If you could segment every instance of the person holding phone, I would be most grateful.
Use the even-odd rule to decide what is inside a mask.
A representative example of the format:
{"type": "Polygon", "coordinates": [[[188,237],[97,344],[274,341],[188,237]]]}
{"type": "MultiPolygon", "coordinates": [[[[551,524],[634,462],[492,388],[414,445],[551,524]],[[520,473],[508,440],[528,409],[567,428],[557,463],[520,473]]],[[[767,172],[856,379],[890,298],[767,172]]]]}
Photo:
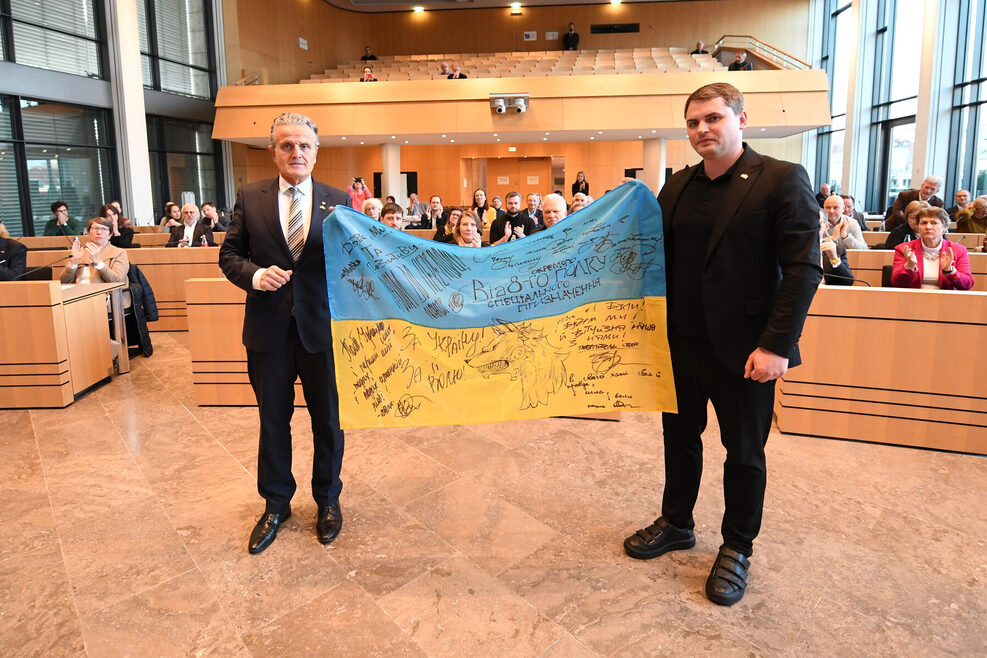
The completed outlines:
{"type": "Polygon", "coordinates": [[[352,181],[351,185],[347,187],[346,191],[350,198],[350,207],[362,212],[364,202],[369,199],[373,198],[373,194],[366,186],[362,177],[354,177],[352,181]]]}

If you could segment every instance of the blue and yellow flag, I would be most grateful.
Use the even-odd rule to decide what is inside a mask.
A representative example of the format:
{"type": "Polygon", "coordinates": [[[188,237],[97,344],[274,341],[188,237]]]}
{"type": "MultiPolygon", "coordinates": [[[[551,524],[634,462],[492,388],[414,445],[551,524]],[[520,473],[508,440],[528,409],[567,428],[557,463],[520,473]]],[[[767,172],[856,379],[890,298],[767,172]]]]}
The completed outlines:
{"type": "Polygon", "coordinates": [[[438,243],[395,230],[347,208],[336,208],[323,224],[336,372],[342,428],[465,424],[622,410],[676,410],[666,330],[664,254],[660,207],[645,184],[629,182],[546,230],[499,246],[472,248],[438,243]]]}

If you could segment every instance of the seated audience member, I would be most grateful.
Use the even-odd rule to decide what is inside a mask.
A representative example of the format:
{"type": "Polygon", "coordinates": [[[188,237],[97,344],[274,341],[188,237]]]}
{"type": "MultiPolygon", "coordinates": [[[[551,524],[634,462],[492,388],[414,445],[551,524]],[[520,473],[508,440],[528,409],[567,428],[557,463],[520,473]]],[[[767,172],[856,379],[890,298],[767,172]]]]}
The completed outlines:
{"type": "Polygon", "coordinates": [[[459,246],[472,247],[476,247],[489,246],[482,241],[482,230],[479,226],[477,216],[473,211],[467,211],[462,215],[457,224],[454,234],[455,243],[459,246]]]}
{"type": "Polygon", "coordinates": [[[10,281],[23,275],[26,271],[26,259],[27,249],[25,245],[9,237],[0,236],[0,281],[10,281]]]}
{"type": "Polygon", "coordinates": [[[363,56],[361,56],[361,61],[375,61],[378,59],[376,55],[373,54],[370,46],[365,46],[365,51],[363,56]]]}
{"type": "Polygon", "coordinates": [[[367,199],[373,198],[371,192],[364,183],[363,178],[357,177],[352,179],[351,183],[346,189],[351,201],[350,205],[354,210],[362,211],[364,203],[367,199]]]}
{"type": "Polygon", "coordinates": [[[468,76],[462,73],[460,65],[457,63],[453,65],[452,73],[447,76],[447,79],[466,79],[468,76]]]}
{"type": "Polygon", "coordinates": [[[112,245],[109,241],[113,223],[107,218],[94,218],[89,221],[87,231],[89,240],[83,248],[78,237],[72,245],[71,257],[60,277],[61,283],[86,283],[119,282],[126,281],[129,268],[129,262],[126,251],[112,245]]]}
{"type": "Polygon", "coordinates": [[[572,214],[581,209],[585,207],[586,204],[581,200],[578,199],[573,201],[570,205],[568,209],[568,214],[572,214]]]}
{"type": "Polygon", "coordinates": [[[925,201],[934,207],[944,208],[944,202],[936,195],[941,188],[943,181],[939,176],[928,176],[918,190],[906,190],[899,193],[894,203],[885,215],[885,230],[891,231],[899,225],[905,223],[904,209],[911,201],[925,201]]]}
{"type": "Polygon", "coordinates": [[[820,185],[819,192],[815,196],[820,208],[822,208],[826,200],[831,194],[831,189],[829,185],[824,183],[820,185]]]}
{"type": "Polygon", "coordinates": [[[447,217],[442,226],[437,227],[432,240],[447,243],[455,243],[455,232],[463,213],[461,209],[454,207],[448,211],[447,217]]]}
{"type": "Polygon", "coordinates": [[[177,227],[181,225],[181,207],[173,202],[170,201],[165,204],[165,213],[159,222],[159,226],[162,228],[162,232],[169,232],[171,228],[177,227]]]}
{"type": "Polygon", "coordinates": [[[391,195],[387,195],[385,198],[385,204],[388,203],[396,203],[396,199],[395,197],[391,195]]]}
{"type": "Polygon", "coordinates": [[[538,230],[546,230],[565,218],[568,215],[566,202],[560,194],[547,194],[542,203],[542,209],[544,221],[544,227],[538,230]]]}
{"type": "Polygon", "coordinates": [[[362,77],[360,78],[360,82],[376,82],[378,81],[375,76],[371,67],[367,66],[368,67],[364,67],[362,77]]]}
{"type": "Polygon", "coordinates": [[[922,209],[918,214],[920,238],[900,245],[895,250],[893,269],[891,280],[893,286],[904,288],[942,289],[951,290],[970,290],[974,282],[970,269],[967,250],[963,245],[946,240],[944,236],[948,222],[948,214],[940,207],[922,209]]]}
{"type": "Polygon", "coordinates": [[[855,199],[849,195],[841,194],[840,196],[844,202],[844,214],[855,219],[863,232],[867,231],[868,229],[864,213],[861,212],[855,209],[855,199]]]}
{"type": "Polygon", "coordinates": [[[968,207],[971,200],[971,196],[969,190],[958,190],[955,195],[955,205],[952,207],[947,209],[947,213],[949,216],[951,221],[958,221],[958,213],[968,207]]]}
{"type": "Polygon", "coordinates": [[[480,221],[481,227],[489,227],[499,214],[497,210],[489,206],[487,200],[485,190],[479,188],[474,191],[472,207],[469,209],[476,214],[480,221]]]}
{"type": "Polygon", "coordinates": [[[104,204],[99,211],[99,216],[108,219],[112,222],[110,243],[116,247],[124,249],[132,246],[134,237],[134,229],[121,225],[119,215],[116,207],[112,204],[104,204]]]}
{"type": "Polygon", "coordinates": [[[444,227],[449,217],[449,212],[444,209],[442,203],[441,198],[437,195],[433,195],[430,199],[427,209],[420,223],[422,228],[430,228],[434,226],[437,230],[444,227]]]}
{"type": "Polygon", "coordinates": [[[753,70],[752,62],[748,61],[746,51],[740,51],[735,55],[735,59],[728,67],[728,71],[749,71],[753,70]]]}
{"type": "Polygon", "coordinates": [[[6,238],[10,238],[11,236],[8,231],[3,220],[0,218],[0,237],[6,238]]]}
{"type": "Polygon", "coordinates": [[[401,206],[395,203],[384,204],[379,214],[379,221],[388,226],[402,231],[404,212],[401,206]]]}
{"type": "Polygon", "coordinates": [[[428,205],[420,201],[417,193],[413,192],[409,194],[409,202],[408,207],[405,211],[406,217],[411,218],[416,222],[427,212],[428,205]]]}
{"type": "Polygon", "coordinates": [[[694,50],[689,53],[693,55],[698,54],[708,54],[708,51],[704,49],[704,41],[698,41],[694,50]]]}
{"type": "Polygon", "coordinates": [[[590,197],[585,193],[579,192],[573,195],[573,203],[579,202],[583,207],[590,204],[590,197]]]}
{"type": "Polygon", "coordinates": [[[215,232],[226,232],[229,228],[229,219],[222,216],[219,212],[215,204],[211,202],[204,202],[201,207],[204,218],[208,222],[211,229],[215,232]]]}
{"type": "Polygon", "coordinates": [[[883,247],[885,249],[893,249],[899,245],[919,238],[918,221],[918,214],[921,210],[932,207],[927,202],[921,201],[913,201],[907,205],[904,213],[906,218],[905,222],[889,232],[887,239],[883,247]]]}
{"type": "Polygon", "coordinates": [[[379,220],[382,209],[384,204],[378,199],[374,198],[370,198],[363,202],[361,210],[367,216],[375,220],[379,220]]]}
{"type": "Polygon", "coordinates": [[[117,200],[109,202],[116,209],[119,221],[119,225],[122,227],[132,228],[131,222],[129,218],[125,217],[123,211],[121,202],[117,200]]]}
{"type": "Polygon", "coordinates": [[[832,194],[824,203],[823,209],[827,218],[835,242],[846,249],[868,249],[867,243],[862,236],[859,224],[852,218],[843,214],[844,208],[843,198],[832,194]]]}
{"type": "Polygon", "coordinates": [[[171,229],[171,234],[166,247],[185,247],[216,246],[212,230],[207,221],[201,220],[198,207],[193,204],[187,204],[181,208],[183,221],[181,225],[171,229]]]}
{"type": "Polygon", "coordinates": [[[541,195],[537,193],[529,193],[526,197],[526,207],[521,214],[525,217],[531,218],[536,228],[544,228],[543,218],[543,214],[540,208],[542,201],[541,195]]]}
{"type": "Polygon", "coordinates": [[[444,61],[440,63],[440,68],[439,75],[444,78],[447,78],[452,72],[449,66],[448,62],[444,61]]]}
{"type": "Polygon", "coordinates": [[[84,226],[83,222],[74,218],[70,217],[67,205],[64,201],[56,201],[51,204],[50,208],[54,217],[46,223],[43,233],[44,236],[71,235],[78,235],[82,234],[84,226]]]}
{"type": "Polygon", "coordinates": [[[569,22],[568,31],[563,34],[562,40],[563,50],[572,51],[578,50],[579,42],[579,35],[574,28],[574,23],[569,22]]]}
{"type": "Polygon", "coordinates": [[[505,214],[494,221],[491,226],[490,233],[490,244],[495,245],[523,238],[533,233],[535,229],[534,221],[529,217],[523,216],[520,211],[521,198],[519,193],[512,191],[505,198],[505,214]]]}
{"type": "Polygon", "coordinates": [[[962,233],[975,233],[982,234],[987,233],[987,197],[982,196],[978,198],[957,213],[957,232],[962,233]]]}
{"type": "Polygon", "coordinates": [[[491,200],[490,204],[493,208],[499,212],[503,210],[503,199],[499,196],[494,196],[491,200]]]}
{"type": "Polygon", "coordinates": [[[836,243],[829,234],[830,225],[827,218],[821,216],[819,233],[821,241],[820,245],[821,259],[824,275],[823,282],[829,285],[853,285],[854,278],[847,261],[846,249],[836,243]]]}
{"type": "Polygon", "coordinates": [[[571,193],[574,198],[577,193],[589,194],[589,185],[586,179],[583,171],[578,171],[576,177],[576,178],[571,187],[571,193]]]}

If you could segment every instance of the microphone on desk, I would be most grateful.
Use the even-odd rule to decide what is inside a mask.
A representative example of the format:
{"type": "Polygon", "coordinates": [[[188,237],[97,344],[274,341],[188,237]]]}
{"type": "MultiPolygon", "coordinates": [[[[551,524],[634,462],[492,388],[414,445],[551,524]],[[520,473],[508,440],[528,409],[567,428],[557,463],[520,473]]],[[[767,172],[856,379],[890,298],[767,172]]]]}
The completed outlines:
{"type": "Polygon", "coordinates": [[[31,273],[38,271],[56,264],[63,261],[72,258],[71,254],[69,254],[49,263],[26,270],[25,272],[11,279],[11,281],[17,280],[31,273]]]}
{"type": "Polygon", "coordinates": [[[823,278],[824,283],[826,278],[835,278],[844,280],[851,281],[851,285],[857,282],[861,283],[869,287],[874,287],[868,282],[863,280],[836,274],[826,273],[823,278]]]}

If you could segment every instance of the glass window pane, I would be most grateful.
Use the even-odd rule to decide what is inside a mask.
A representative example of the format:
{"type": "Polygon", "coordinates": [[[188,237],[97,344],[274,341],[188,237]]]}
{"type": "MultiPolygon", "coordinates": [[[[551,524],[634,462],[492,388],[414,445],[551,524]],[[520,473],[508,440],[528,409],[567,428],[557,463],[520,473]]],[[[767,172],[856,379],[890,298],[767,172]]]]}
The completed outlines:
{"type": "Polygon", "coordinates": [[[845,114],[847,105],[847,90],[849,82],[849,70],[850,60],[853,50],[854,34],[850,33],[852,12],[846,9],[836,17],[836,33],[833,60],[832,98],[831,115],[845,114]]]}
{"type": "Polygon", "coordinates": [[[977,156],[974,178],[974,186],[975,190],[973,196],[975,197],[987,194],[987,106],[981,105],[979,108],[979,127],[977,136],[976,149],[977,156]]]}
{"type": "Polygon", "coordinates": [[[23,233],[21,209],[17,186],[17,172],[11,143],[0,142],[0,218],[10,235],[14,237],[20,237],[23,233]]]}
{"type": "Polygon", "coordinates": [[[832,193],[836,194],[841,192],[841,184],[843,172],[843,159],[845,130],[839,130],[831,133],[830,140],[830,153],[828,182],[831,188],[832,193]]]}
{"type": "Polygon", "coordinates": [[[0,97],[0,138],[12,138],[11,127],[11,120],[10,116],[11,112],[10,100],[2,97],[0,97]]]}
{"type": "Polygon", "coordinates": [[[894,100],[917,95],[918,91],[919,68],[922,43],[922,35],[924,8],[924,0],[897,0],[893,31],[891,71],[891,96],[886,100],[894,100]]]}
{"type": "Polygon", "coordinates": [[[159,153],[151,151],[150,156],[151,184],[152,188],[152,205],[154,209],[156,221],[164,215],[164,204],[171,199],[166,198],[166,182],[160,169],[160,162],[159,153]]]}
{"type": "Polygon", "coordinates": [[[915,129],[915,123],[909,123],[891,127],[888,160],[888,177],[887,182],[888,196],[885,200],[885,207],[893,203],[899,192],[910,189],[911,185],[915,129]]]}
{"type": "Polygon", "coordinates": [[[213,153],[213,144],[211,136],[212,126],[208,124],[185,122],[164,119],[165,137],[165,149],[170,152],[180,152],[213,153]]]}
{"type": "Polygon", "coordinates": [[[109,145],[110,137],[107,131],[106,111],[95,108],[89,108],[38,101],[21,100],[24,136],[25,142],[41,142],[62,144],[104,146],[109,145]]]}
{"type": "Polygon", "coordinates": [[[111,159],[112,151],[107,149],[71,147],[61,147],[53,145],[27,145],[28,180],[34,216],[35,232],[40,236],[50,216],[49,208],[51,203],[57,200],[64,201],[68,206],[70,216],[83,220],[95,216],[102,204],[111,198],[113,188],[111,159]]]}
{"type": "Polygon", "coordinates": [[[150,44],[148,36],[148,32],[147,9],[145,0],[137,0],[138,35],[139,39],[140,49],[142,53],[150,53],[150,44]]]}
{"type": "Polygon", "coordinates": [[[911,99],[895,103],[889,106],[888,112],[888,119],[894,119],[915,115],[917,111],[917,98],[911,99]]]}
{"type": "Polygon", "coordinates": [[[55,28],[59,30],[95,39],[97,34],[92,0],[11,0],[11,14],[15,22],[19,19],[39,25],[55,28]]]}
{"type": "Polygon", "coordinates": [[[101,77],[97,45],[95,42],[80,38],[54,32],[23,23],[13,22],[14,44],[14,61],[20,64],[91,77],[101,77]]]}
{"type": "Polygon", "coordinates": [[[153,88],[153,78],[151,70],[151,59],[146,55],[141,54],[142,78],[142,83],[144,87],[153,88]]]}
{"type": "Polygon", "coordinates": [[[206,32],[206,20],[204,8],[204,0],[155,0],[154,4],[157,34],[158,55],[167,59],[203,67],[209,67],[206,32]]]}
{"type": "Polygon", "coordinates": [[[209,155],[200,156],[198,155],[169,153],[167,157],[168,167],[168,179],[172,200],[176,201],[181,198],[183,194],[191,193],[195,203],[201,204],[203,200],[214,200],[216,196],[216,175],[213,156],[209,155]]]}
{"type": "Polygon", "coordinates": [[[161,90],[204,98],[210,98],[210,86],[208,73],[158,59],[161,79],[161,90]]]}

